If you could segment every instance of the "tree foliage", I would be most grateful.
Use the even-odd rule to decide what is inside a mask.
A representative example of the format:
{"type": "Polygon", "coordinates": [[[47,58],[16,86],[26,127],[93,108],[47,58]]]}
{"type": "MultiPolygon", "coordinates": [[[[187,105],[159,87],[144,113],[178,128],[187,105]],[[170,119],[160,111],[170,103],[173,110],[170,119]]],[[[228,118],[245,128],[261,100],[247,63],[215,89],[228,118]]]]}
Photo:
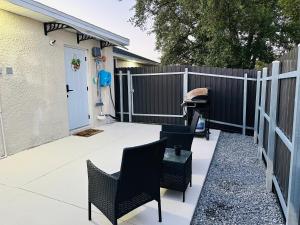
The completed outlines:
{"type": "Polygon", "coordinates": [[[299,15],[300,0],[137,0],[134,7],[135,15],[131,20],[135,26],[145,29],[150,20],[152,24],[150,31],[156,33],[156,48],[162,52],[162,63],[167,64],[192,64],[225,67],[254,68],[258,61],[265,63],[271,62],[275,56],[288,49],[300,40],[299,30],[300,26],[299,15]],[[294,6],[298,3],[297,7],[294,6]]]}
{"type": "Polygon", "coordinates": [[[286,31],[290,36],[291,40],[296,43],[300,43],[300,0],[279,0],[279,3],[282,8],[284,16],[285,16],[285,27],[286,31]]]}

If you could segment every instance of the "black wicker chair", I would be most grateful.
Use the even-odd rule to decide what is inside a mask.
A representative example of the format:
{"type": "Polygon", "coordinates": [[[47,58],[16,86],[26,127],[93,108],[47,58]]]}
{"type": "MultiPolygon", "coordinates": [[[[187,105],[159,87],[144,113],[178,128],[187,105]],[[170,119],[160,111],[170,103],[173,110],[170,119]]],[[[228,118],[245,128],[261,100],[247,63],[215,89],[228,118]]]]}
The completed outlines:
{"type": "Polygon", "coordinates": [[[164,155],[167,139],[161,139],[161,140],[148,144],[124,149],[120,173],[108,174],[99,169],[89,160],[87,161],[88,177],[88,217],[91,221],[91,204],[98,208],[114,225],[117,225],[117,219],[148,202],[155,200],[158,202],[158,207],[159,223],[162,220],[161,215],[160,182],[161,165],[164,155]]]}
{"type": "Polygon", "coordinates": [[[178,125],[162,125],[162,127],[160,133],[160,138],[166,137],[168,139],[167,144],[167,148],[172,148],[176,145],[180,145],[184,150],[191,150],[193,139],[195,135],[196,125],[197,127],[198,120],[200,116],[199,112],[195,110],[192,121],[190,126],[178,125]]]}

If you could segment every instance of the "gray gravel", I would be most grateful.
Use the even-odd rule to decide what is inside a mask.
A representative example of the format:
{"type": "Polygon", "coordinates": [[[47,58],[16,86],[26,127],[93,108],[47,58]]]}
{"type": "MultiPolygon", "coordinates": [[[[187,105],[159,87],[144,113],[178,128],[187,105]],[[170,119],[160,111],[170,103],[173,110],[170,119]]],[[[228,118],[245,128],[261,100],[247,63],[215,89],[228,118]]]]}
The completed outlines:
{"type": "Polygon", "coordinates": [[[215,225],[220,224],[236,224],[240,225],[245,224],[253,225],[260,224],[284,224],[284,218],[275,194],[266,191],[265,182],[265,167],[263,163],[256,158],[257,147],[253,142],[253,138],[248,136],[244,136],[237,134],[226,133],[222,132],[219,138],[214,157],[211,165],[192,220],[191,225],[198,225],[203,224],[207,225],[211,224],[215,225]]]}

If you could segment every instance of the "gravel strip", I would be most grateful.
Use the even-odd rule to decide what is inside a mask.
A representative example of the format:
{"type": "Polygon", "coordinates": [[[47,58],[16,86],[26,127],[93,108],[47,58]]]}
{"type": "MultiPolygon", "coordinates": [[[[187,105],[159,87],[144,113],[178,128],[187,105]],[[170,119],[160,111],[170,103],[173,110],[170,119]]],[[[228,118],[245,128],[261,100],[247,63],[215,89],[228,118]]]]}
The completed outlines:
{"type": "Polygon", "coordinates": [[[203,224],[207,225],[211,224],[215,225],[220,224],[236,224],[240,225],[245,224],[253,225],[260,224],[284,224],[284,218],[275,194],[266,191],[265,180],[265,167],[263,163],[257,159],[257,147],[253,142],[253,138],[248,136],[244,136],[237,134],[226,133],[221,132],[219,139],[211,165],[192,220],[191,225],[198,225],[203,224]]]}

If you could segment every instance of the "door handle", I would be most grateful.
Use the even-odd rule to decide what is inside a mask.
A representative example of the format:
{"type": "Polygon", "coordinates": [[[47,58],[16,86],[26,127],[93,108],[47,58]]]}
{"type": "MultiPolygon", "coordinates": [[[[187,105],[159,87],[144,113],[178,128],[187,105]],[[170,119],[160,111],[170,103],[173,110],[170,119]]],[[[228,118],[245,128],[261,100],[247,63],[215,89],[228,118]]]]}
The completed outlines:
{"type": "Polygon", "coordinates": [[[74,91],[74,90],[69,89],[69,85],[67,83],[66,88],[67,93],[74,91]]]}

